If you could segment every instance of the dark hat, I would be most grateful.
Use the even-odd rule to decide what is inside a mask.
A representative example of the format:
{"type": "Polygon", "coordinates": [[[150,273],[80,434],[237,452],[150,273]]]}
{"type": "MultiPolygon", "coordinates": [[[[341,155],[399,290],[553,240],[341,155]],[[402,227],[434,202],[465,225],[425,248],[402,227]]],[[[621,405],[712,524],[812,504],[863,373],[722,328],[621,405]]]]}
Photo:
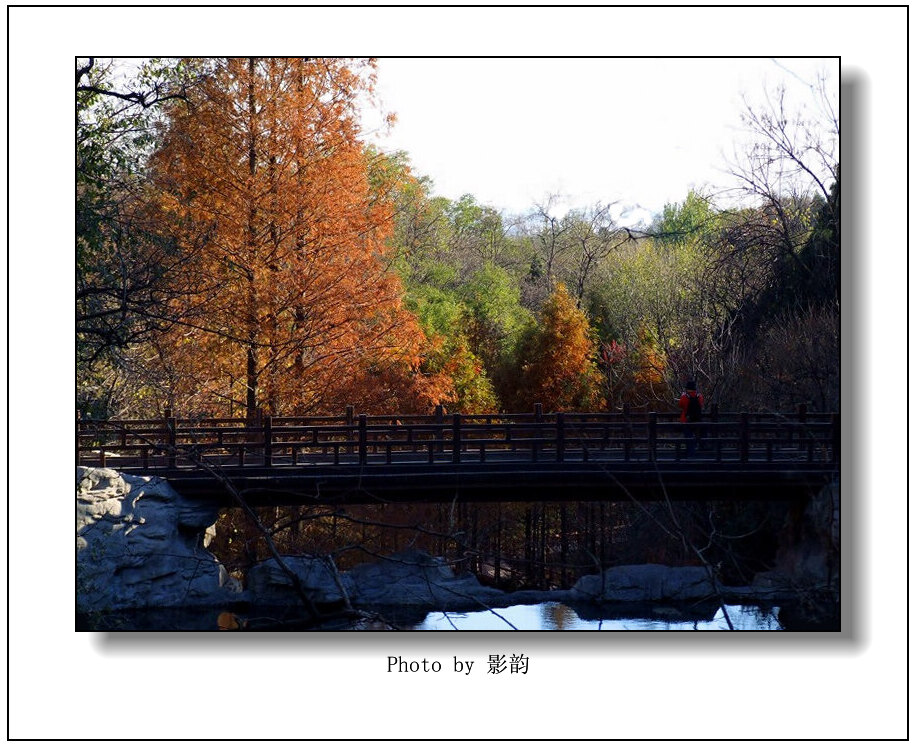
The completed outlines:
{"type": "Polygon", "coordinates": [[[696,382],[692,380],[688,380],[686,384],[686,388],[689,390],[696,390],[697,386],[696,387],[696,382]]]}

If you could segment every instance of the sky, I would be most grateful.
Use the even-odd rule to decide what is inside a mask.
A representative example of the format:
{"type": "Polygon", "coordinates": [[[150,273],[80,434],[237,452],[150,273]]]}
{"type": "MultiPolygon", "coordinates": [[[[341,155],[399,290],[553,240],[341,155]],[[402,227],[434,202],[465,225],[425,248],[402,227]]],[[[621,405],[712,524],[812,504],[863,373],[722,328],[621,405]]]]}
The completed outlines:
{"type": "Polygon", "coordinates": [[[809,59],[595,58],[434,59],[384,58],[379,59],[377,93],[382,110],[396,113],[397,122],[389,133],[379,132],[376,113],[365,120],[374,140],[383,150],[407,150],[416,173],[432,177],[435,194],[453,199],[470,192],[480,202],[511,213],[524,212],[556,193],[558,211],[612,201],[621,224],[633,224],[660,211],[666,203],[682,202],[691,187],[708,191],[734,185],[726,170],[744,136],[741,123],[744,98],[759,102],[764,92],[784,83],[790,101],[811,105],[810,85],[822,70],[838,93],[838,58],[809,59]]]}
{"type": "MultiPolygon", "coordinates": [[[[614,202],[612,213],[623,226],[649,220],[668,203],[682,202],[691,188],[717,194],[736,183],[727,171],[748,137],[740,120],[747,103],[760,103],[765,94],[783,85],[791,108],[812,107],[811,85],[823,74],[837,101],[839,58],[461,58],[412,58],[382,57],[378,59],[377,106],[363,109],[366,138],[385,151],[406,150],[417,173],[432,178],[435,195],[456,199],[465,194],[507,213],[522,213],[554,196],[550,210],[560,216],[570,208],[614,202]],[[394,113],[398,119],[392,128],[381,125],[386,113],[394,113]]],[[[116,75],[130,76],[141,59],[115,60],[116,75]]]]}

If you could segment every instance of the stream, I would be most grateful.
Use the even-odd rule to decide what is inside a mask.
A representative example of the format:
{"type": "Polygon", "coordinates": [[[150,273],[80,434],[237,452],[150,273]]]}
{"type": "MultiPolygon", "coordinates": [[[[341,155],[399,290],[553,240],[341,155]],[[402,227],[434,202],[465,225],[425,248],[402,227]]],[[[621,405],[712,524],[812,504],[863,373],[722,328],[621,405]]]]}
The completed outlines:
{"type": "Polygon", "coordinates": [[[423,621],[412,627],[417,630],[510,630],[561,631],[658,631],[687,630],[729,630],[729,619],[734,630],[753,631],[774,631],[783,629],[778,617],[778,607],[766,608],[755,606],[725,606],[725,612],[719,605],[697,612],[658,604],[630,608],[617,613],[602,609],[572,608],[562,603],[548,602],[535,605],[518,605],[504,608],[463,613],[430,612],[423,621]]]}

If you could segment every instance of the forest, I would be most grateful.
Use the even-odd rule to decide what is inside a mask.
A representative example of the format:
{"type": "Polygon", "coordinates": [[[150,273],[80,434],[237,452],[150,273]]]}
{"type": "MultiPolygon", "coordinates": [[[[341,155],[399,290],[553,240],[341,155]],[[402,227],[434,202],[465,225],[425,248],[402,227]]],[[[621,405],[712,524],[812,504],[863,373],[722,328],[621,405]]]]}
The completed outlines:
{"type": "MultiPolygon", "coordinates": [[[[338,415],[348,406],[372,414],[455,412],[590,411],[672,411],[687,379],[695,379],[707,402],[727,411],[839,411],[840,254],[839,123],[835,102],[821,80],[811,84],[812,106],[802,112],[788,110],[782,89],[772,90],[762,108],[747,107],[740,123],[756,140],[732,165],[727,192],[690,191],[644,225],[619,225],[610,202],[583,205],[560,212],[557,194],[548,194],[521,214],[511,214],[467,194],[455,200],[436,195],[433,180],[413,168],[409,152],[386,152],[365,142],[360,111],[373,98],[377,72],[373,60],[291,58],[149,59],[124,78],[108,60],[76,59],[76,409],[83,419],[162,418],[167,409],[184,418],[338,415]]],[[[334,555],[341,565],[416,544],[500,581],[542,586],[565,583],[589,566],[640,560],[690,562],[685,543],[667,539],[659,517],[623,504],[493,505],[265,510],[262,519],[283,551],[334,555]],[[522,575],[511,575],[509,558],[526,566],[522,575]],[[640,548],[630,539],[651,534],[640,548]]],[[[713,547],[742,579],[773,549],[757,528],[776,519],[767,505],[737,511],[723,505],[714,519],[745,539],[713,547]]],[[[263,536],[239,514],[226,513],[218,527],[215,550],[230,566],[244,567],[264,556],[263,536]]],[[[712,515],[686,506],[678,530],[708,537],[712,515]]]]}

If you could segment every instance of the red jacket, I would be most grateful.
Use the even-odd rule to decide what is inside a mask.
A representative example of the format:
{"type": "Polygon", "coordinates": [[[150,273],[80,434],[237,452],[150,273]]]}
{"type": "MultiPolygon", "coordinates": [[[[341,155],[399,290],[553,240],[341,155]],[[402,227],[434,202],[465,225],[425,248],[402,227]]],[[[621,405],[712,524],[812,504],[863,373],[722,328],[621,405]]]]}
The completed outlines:
{"type": "Polygon", "coordinates": [[[685,424],[687,420],[687,413],[689,398],[690,395],[697,395],[701,409],[704,402],[702,394],[698,394],[696,390],[691,389],[683,393],[682,394],[679,400],[680,414],[680,421],[685,424]]]}

